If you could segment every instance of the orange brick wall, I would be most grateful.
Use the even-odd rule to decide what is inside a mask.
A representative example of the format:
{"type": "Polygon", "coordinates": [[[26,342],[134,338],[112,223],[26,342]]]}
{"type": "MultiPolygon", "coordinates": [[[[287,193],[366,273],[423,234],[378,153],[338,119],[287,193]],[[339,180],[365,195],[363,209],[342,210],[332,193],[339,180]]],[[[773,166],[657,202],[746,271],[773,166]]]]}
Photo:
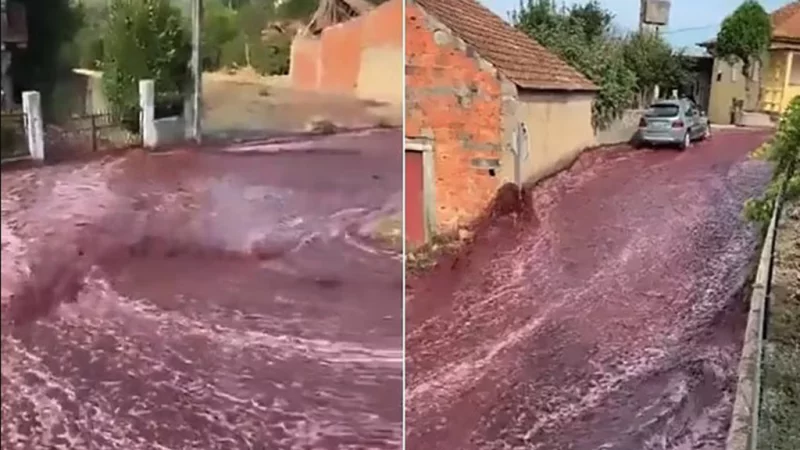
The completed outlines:
{"type": "Polygon", "coordinates": [[[347,93],[355,90],[360,68],[361,41],[365,17],[360,17],[344,23],[335,25],[325,29],[322,33],[320,58],[321,56],[321,75],[318,88],[327,91],[341,93],[347,93]]]}
{"type": "Polygon", "coordinates": [[[499,184],[498,179],[483,171],[471,167],[472,158],[500,157],[502,137],[502,103],[499,78],[489,70],[482,70],[479,61],[469,56],[446,31],[434,26],[431,18],[412,3],[406,4],[406,135],[410,137],[425,137],[433,139],[435,156],[436,220],[438,231],[447,231],[476,218],[489,203],[499,184]],[[439,29],[436,40],[433,31],[434,27],[439,29]]]}
{"type": "Polygon", "coordinates": [[[297,38],[292,42],[291,56],[290,75],[293,85],[299,89],[304,90],[312,90],[317,88],[319,80],[319,65],[321,43],[319,39],[307,38],[297,38]]]}
{"type": "Polygon", "coordinates": [[[387,46],[402,48],[403,0],[391,0],[376,8],[368,14],[325,29],[319,38],[301,36],[296,38],[293,43],[290,73],[293,85],[302,90],[316,90],[343,93],[354,93],[357,86],[361,64],[361,57],[363,49],[387,46]]]}
{"type": "Polygon", "coordinates": [[[403,4],[402,0],[393,0],[384,3],[371,12],[366,18],[361,42],[362,48],[385,46],[391,46],[402,47],[403,41],[403,4]]]}

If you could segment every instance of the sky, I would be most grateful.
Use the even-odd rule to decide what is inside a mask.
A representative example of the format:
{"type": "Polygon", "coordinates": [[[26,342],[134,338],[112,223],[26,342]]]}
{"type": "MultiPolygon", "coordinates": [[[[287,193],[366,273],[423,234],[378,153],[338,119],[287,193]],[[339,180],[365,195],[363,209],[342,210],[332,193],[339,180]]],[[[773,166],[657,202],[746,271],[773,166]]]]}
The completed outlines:
{"type": "MultiPolygon", "coordinates": [[[[663,31],[663,35],[675,48],[684,48],[691,53],[702,53],[701,49],[695,46],[696,43],[705,41],[714,37],[723,19],[728,15],[740,4],[740,0],[671,0],[670,23],[663,31]]],[[[623,30],[636,30],[639,16],[638,6],[639,0],[600,0],[601,4],[615,15],[615,24],[623,30]]],[[[507,20],[509,12],[519,7],[519,0],[478,0],[507,20]]],[[[765,9],[770,12],[791,2],[791,0],[759,0],[765,9]]],[[[585,3],[581,0],[563,0],[564,4],[585,3]]]]}

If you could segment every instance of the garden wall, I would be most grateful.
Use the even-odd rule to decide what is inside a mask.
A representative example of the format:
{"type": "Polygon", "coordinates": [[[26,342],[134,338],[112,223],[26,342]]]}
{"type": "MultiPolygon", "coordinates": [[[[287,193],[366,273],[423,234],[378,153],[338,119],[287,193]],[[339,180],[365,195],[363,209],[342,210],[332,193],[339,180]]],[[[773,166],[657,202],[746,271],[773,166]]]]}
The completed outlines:
{"type": "Polygon", "coordinates": [[[363,16],[326,28],[319,37],[297,35],[292,44],[290,75],[294,87],[301,90],[311,90],[337,94],[354,95],[360,97],[398,103],[402,101],[403,70],[404,57],[403,50],[403,0],[390,0],[363,16]]]}

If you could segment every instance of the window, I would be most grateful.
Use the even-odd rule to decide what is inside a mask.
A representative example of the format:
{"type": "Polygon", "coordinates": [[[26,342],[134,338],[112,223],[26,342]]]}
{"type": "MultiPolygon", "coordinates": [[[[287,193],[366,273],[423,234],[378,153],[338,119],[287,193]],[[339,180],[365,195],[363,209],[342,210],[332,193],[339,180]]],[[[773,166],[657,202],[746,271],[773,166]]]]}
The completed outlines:
{"type": "Polygon", "coordinates": [[[671,103],[656,103],[658,104],[653,104],[647,114],[648,117],[663,118],[674,117],[678,116],[679,110],[678,105],[671,103]]]}
{"type": "Polygon", "coordinates": [[[723,74],[721,70],[719,70],[717,71],[716,80],[717,82],[721,82],[722,80],[723,74]]]}

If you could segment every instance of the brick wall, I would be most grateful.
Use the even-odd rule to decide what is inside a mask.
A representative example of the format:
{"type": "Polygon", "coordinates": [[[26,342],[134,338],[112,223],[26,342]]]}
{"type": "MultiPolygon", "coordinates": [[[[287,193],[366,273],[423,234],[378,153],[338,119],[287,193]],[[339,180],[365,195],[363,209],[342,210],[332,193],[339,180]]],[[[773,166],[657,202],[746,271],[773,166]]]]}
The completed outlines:
{"type": "Polygon", "coordinates": [[[360,66],[360,57],[365,17],[361,17],[326,28],[322,33],[320,57],[321,75],[319,81],[319,88],[328,92],[343,93],[355,92],[360,66]]]}
{"type": "Polygon", "coordinates": [[[291,51],[290,77],[292,81],[293,86],[301,90],[312,90],[316,89],[319,83],[320,69],[320,53],[321,43],[319,39],[308,37],[298,37],[293,41],[291,51]]]}
{"type": "Polygon", "coordinates": [[[400,98],[402,90],[402,79],[399,73],[403,63],[402,42],[402,0],[391,0],[376,8],[366,15],[326,28],[319,37],[299,36],[293,41],[290,75],[293,84],[297,89],[349,94],[365,93],[368,97],[400,98]],[[388,68],[396,68],[395,73],[387,73],[388,68]]]}
{"type": "Polygon", "coordinates": [[[494,70],[476,56],[468,56],[463,42],[455,38],[443,26],[412,3],[406,4],[406,135],[410,137],[426,137],[433,140],[435,150],[436,222],[439,231],[448,230],[459,224],[464,224],[477,217],[490,201],[499,184],[498,179],[491,176],[487,172],[474,169],[471,165],[472,158],[501,157],[502,128],[503,114],[500,82],[494,70]]]}

